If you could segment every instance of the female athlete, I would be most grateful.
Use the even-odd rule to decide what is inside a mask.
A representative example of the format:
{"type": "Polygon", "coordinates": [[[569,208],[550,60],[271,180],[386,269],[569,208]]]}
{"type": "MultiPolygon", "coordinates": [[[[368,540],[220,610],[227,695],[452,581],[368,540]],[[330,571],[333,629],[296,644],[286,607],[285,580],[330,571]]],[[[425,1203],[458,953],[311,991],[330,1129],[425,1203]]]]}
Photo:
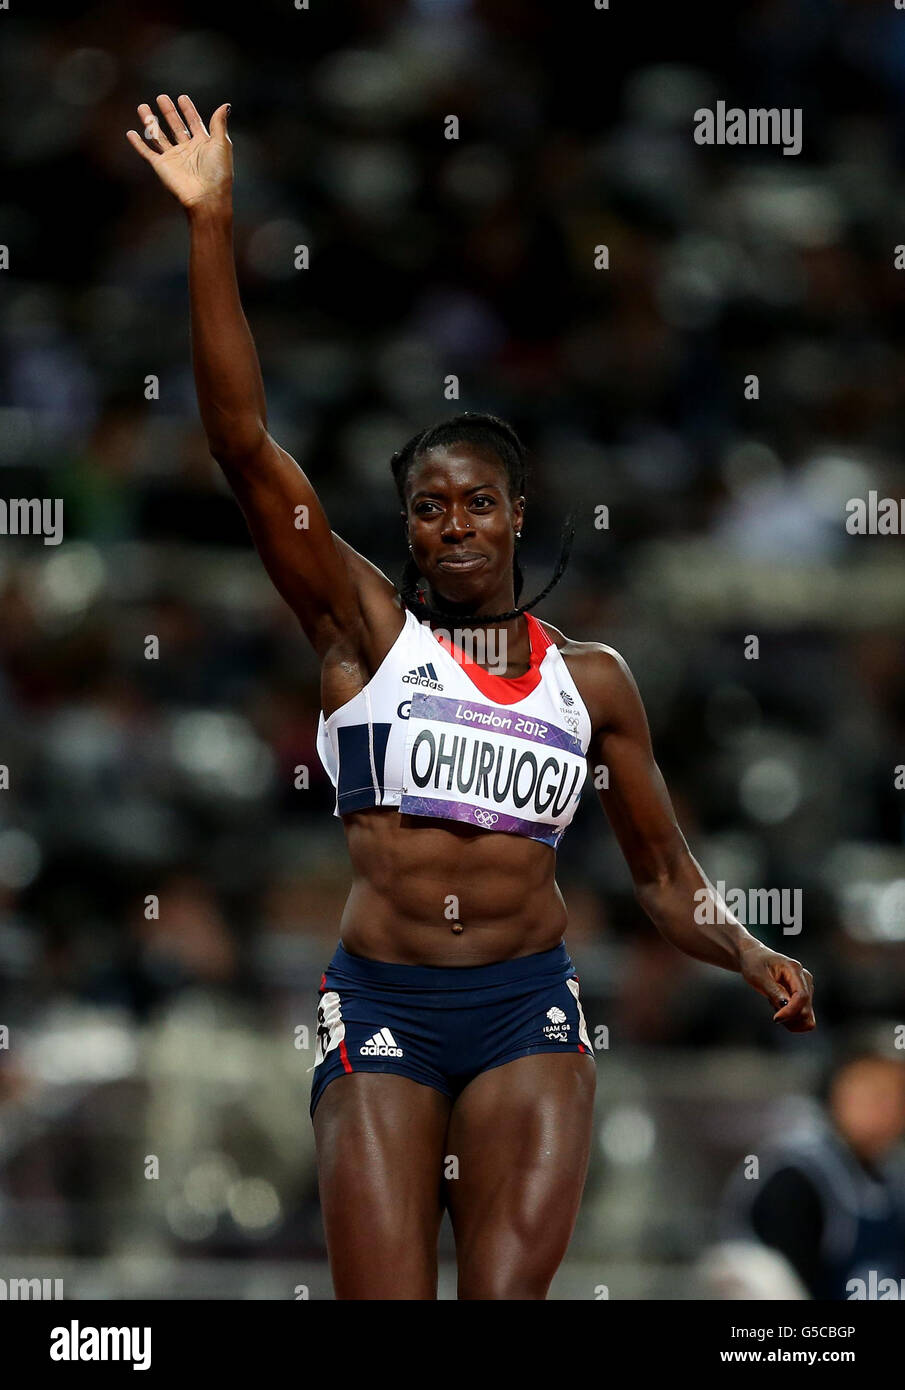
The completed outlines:
{"type": "Polygon", "coordinates": [[[400,587],[332,531],[311,481],[268,432],[262,376],[237,289],[232,242],[232,162],[225,104],[213,112],[209,133],[189,97],[157,97],[167,135],[146,103],[137,108],[145,132],[126,136],[187,212],[193,360],[200,411],[209,446],[234,491],[266,569],[313,645],[322,666],[319,750],[336,788],[354,873],[337,949],[321,981],[311,1101],[323,1216],[335,1294],[340,1299],[436,1299],[438,1234],[444,1206],[451,1212],[461,1299],[544,1299],[567,1247],[579,1209],[589,1157],[596,1065],[579,998],[578,981],[563,942],[567,913],[554,876],[556,846],[574,813],[589,764],[609,772],[599,796],[631,871],[639,902],[667,940],[697,959],[737,972],[769,1001],[776,1020],[795,1033],[813,1029],[812,978],[799,962],[767,949],[731,916],[700,925],[694,909],[717,896],[686,845],[653,755],[642,700],[624,660],[608,645],[570,640],[516,605],[522,578],[515,557],[524,517],[522,446],[510,427],[493,416],[464,414],[416,435],[392,460],[410,554],[400,587]]]}

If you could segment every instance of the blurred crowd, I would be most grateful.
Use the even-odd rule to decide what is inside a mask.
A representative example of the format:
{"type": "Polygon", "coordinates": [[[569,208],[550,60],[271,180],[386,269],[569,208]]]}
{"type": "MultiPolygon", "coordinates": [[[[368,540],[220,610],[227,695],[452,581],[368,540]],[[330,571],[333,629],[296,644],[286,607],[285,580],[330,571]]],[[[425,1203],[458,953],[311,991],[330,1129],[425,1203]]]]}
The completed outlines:
{"type": "Polygon", "coordinates": [[[606,1023],[612,1042],[600,1056],[600,1132],[575,1252],[591,1260],[692,1261],[718,1232],[718,1195],[744,1154],[814,1090],[843,1029],[873,1021],[891,1047],[905,992],[905,784],[905,568],[901,535],[851,535],[844,524],[850,499],[902,495],[905,273],[894,262],[905,219],[905,28],[889,3],[744,4],[698,28],[685,13],[656,19],[506,0],[364,0],[298,9],[271,1],[248,13],[177,2],[148,14],[103,3],[5,15],[2,78],[7,176],[0,187],[0,225],[10,254],[0,326],[0,480],[4,497],[64,499],[65,542],[0,536],[0,903],[0,1154],[0,1209],[6,1250],[96,1255],[131,1249],[317,1256],[321,1251],[307,1098],[317,980],[333,948],[350,877],[331,787],[314,751],[320,692],[315,658],[252,551],[243,520],[206,449],[191,376],[184,216],[124,139],[140,102],[188,91],[204,117],[230,100],[239,281],[266,382],[269,430],[316,482],[334,530],[397,579],[405,551],[388,459],[415,430],[465,408],[507,417],[533,451],[522,555],[528,598],[548,581],[566,513],[576,510],[576,542],[566,576],[537,612],[575,638],[608,642],[625,656],[643,693],[658,759],[693,851],[714,883],[802,891],[801,933],[752,922],[756,935],[806,963],[816,977],[819,1032],[803,1040],[771,1028],[769,1009],[734,977],[677,955],[644,918],[592,790],[560,853],[560,877],[590,1025],[606,1023]],[[693,113],[716,102],[803,108],[803,151],[695,145],[693,113]],[[650,1201],[668,1162],[670,1196],[650,1201]],[[161,1158],[161,1178],[144,1178],[146,1156],[161,1158]]]}

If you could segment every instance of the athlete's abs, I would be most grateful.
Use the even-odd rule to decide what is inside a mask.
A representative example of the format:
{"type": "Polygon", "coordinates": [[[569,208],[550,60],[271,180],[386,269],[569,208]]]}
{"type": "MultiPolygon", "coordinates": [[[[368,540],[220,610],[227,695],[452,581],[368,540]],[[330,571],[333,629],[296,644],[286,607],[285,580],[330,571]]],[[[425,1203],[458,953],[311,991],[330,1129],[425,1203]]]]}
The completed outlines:
{"type": "Polygon", "coordinates": [[[355,878],[340,924],[341,941],[351,953],[398,964],[481,965],[548,950],[561,943],[568,915],[555,880],[555,846],[574,814],[585,776],[590,719],[570,670],[539,623],[528,616],[529,659],[505,677],[480,668],[408,613],[382,660],[369,677],[350,660],[324,671],[324,706],[318,729],[318,752],[337,790],[334,814],[343,819],[355,878]]]}
{"type": "Polygon", "coordinates": [[[566,908],[555,880],[555,853],[550,847],[521,837],[500,834],[408,816],[388,808],[357,812],[343,817],[355,879],[339,926],[344,947],[354,954],[396,963],[444,966],[484,964],[547,950],[561,942],[567,921],[566,908]]]}

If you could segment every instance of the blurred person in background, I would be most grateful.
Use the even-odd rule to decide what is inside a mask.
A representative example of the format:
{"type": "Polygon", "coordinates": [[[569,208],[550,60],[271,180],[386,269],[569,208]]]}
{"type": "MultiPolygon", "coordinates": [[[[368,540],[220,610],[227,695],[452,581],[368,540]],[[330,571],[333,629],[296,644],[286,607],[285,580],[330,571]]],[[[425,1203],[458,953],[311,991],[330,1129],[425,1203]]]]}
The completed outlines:
{"type": "Polygon", "coordinates": [[[863,1035],[848,1038],[829,1067],[822,1094],[823,1109],[772,1146],[761,1159],[756,1181],[738,1174],[727,1188],[723,1218],[726,1237],[755,1239],[784,1256],[814,1299],[845,1299],[883,1296],[880,1280],[893,1280],[900,1298],[905,1287],[905,1058],[863,1035]]]}
{"type": "MultiPolygon", "coordinates": [[[[324,739],[318,745],[336,788],[357,876],[341,923],[342,939],[322,981],[312,1105],[330,1264],[338,1298],[435,1298],[444,1153],[461,1165],[444,1190],[457,1242],[460,1298],[544,1298],[573,1231],[587,1171],[595,1082],[594,1056],[578,996],[578,980],[562,940],[566,917],[551,853],[574,814],[588,759],[612,775],[600,795],[648,916],[674,945],[696,958],[737,972],[775,1008],[774,1020],[796,1033],[815,1027],[810,973],[796,961],[766,948],[728,914],[706,924],[692,908],[712,888],[688,850],[654,759],[641,698],[622,658],[598,643],[573,643],[526,612],[555,585],[565,565],[565,549],[551,583],[530,603],[514,609],[521,585],[515,554],[523,516],[524,449],[511,427],[494,416],[465,414],[415,436],[392,460],[411,552],[401,589],[334,533],[305,474],[268,433],[260,366],[238,295],[231,241],[232,164],[224,104],[214,112],[209,134],[188,96],[157,99],[172,138],[165,136],[147,104],[138,107],[148,145],[135,130],[127,138],[189,214],[193,353],[199,404],[211,452],[236,493],[267,571],[301,623],[323,664],[324,739]],[[431,797],[408,796],[393,778],[420,780],[403,720],[443,722],[411,688],[423,682],[469,699],[476,689],[525,716],[522,737],[542,746],[568,794],[559,808],[551,794],[534,821],[514,787],[496,795],[499,814],[468,801],[459,765],[457,802],[435,780],[431,797]],[[493,675],[429,626],[451,618],[501,629],[508,676],[493,675]],[[400,816],[374,816],[375,809],[398,806],[400,816]]],[[[506,723],[483,706],[482,725],[506,723]]],[[[483,751],[499,733],[483,726],[483,751]]]]}

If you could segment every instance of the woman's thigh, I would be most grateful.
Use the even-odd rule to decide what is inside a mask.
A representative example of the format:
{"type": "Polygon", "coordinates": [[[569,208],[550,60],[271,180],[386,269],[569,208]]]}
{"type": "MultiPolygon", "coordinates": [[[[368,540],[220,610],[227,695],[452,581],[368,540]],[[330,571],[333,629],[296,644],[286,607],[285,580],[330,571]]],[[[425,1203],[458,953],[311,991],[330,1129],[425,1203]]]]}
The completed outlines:
{"type": "Polygon", "coordinates": [[[437,1288],[437,1241],[443,1208],[442,1175],[451,1100],[440,1091],[402,1076],[386,1073],[358,1072],[337,1077],[325,1088],[313,1115],[322,1214],[336,1299],[435,1299],[437,1288]]]}
{"type": "Polygon", "coordinates": [[[447,1154],[458,1161],[444,1188],[456,1239],[459,1299],[544,1299],[572,1235],[583,1192],[590,1152],[596,1073],[593,1057],[577,1053],[543,1053],[525,1056],[479,1074],[464,1088],[452,1106],[446,1143],[447,1154]]]}

